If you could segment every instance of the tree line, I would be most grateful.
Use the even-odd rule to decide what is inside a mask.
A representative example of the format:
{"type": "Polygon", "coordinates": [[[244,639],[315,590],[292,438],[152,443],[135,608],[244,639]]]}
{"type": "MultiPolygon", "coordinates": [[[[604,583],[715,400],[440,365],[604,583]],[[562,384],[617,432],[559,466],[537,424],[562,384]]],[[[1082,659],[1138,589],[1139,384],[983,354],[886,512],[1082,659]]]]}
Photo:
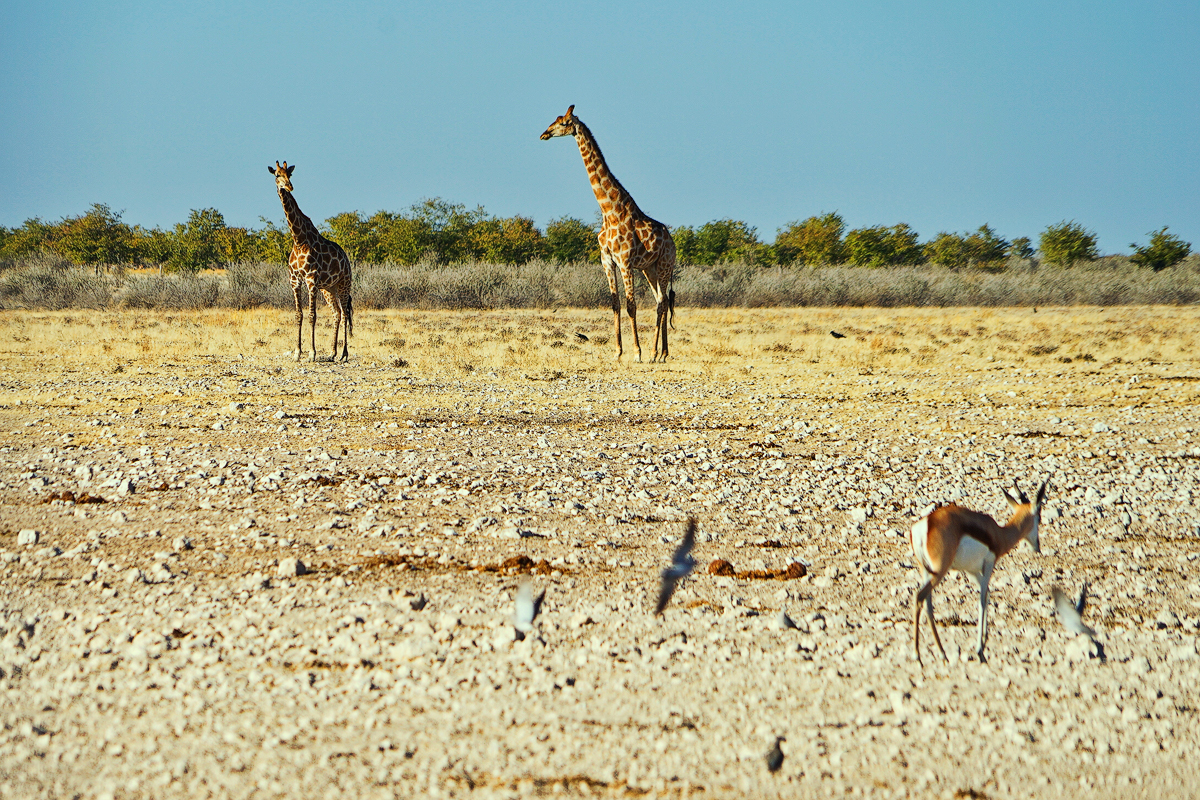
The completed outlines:
{"type": "MultiPolygon", "coordinates": [[[[734,262],[768,265],[850,265],[868,267],[930,263],[950,268],[1003,266],[1009,259],[1039,259],[1046,264],[1062,266],[1098,259],[1095,234],[1072,220],[1050,225],[1039,235],[1036,248],[1028,236],[1005,241],[987,224],[970,233],[941,232],[924,243],[908,224],[879,225],[848,230],[838,213],[825,213],[785,224],[769,245],[759,238],[756,228],[736,219],[713,220],[697,227],[682,225],[671,229],[681,265],[707,265],[734,262]]],[[[599,262],[598,225],[567,216],[552,220],[541,230],[528,216],[498,217],[435,197],[420,202],[401,212],[379,211],[368,217],[357,211],[336,214],[319,226],[325,236],[341,245],[355,263],[413,264],[425,258],[444,263],[485,262],[520,265],[536,259],[564,262],[599,262]]],[[[287,226],[260,217],[261,229],[228,226],[218,209],[192,209],[187,220],[167,230],[128,224],[106,204],[94,204],[85,214],[49,223],[36,217],[15,228],[0,227],[0,260],[11,260],[49,250],[78,265],[154,265],[171,272],[188,272],[246,262],[285,263],[292,244],[287,226]]],[[[1163,229],[1149,233],[1149,243],[1133,245],[1132,263],[1157,271],[1175,265],[1191,254],[1191,244],[1163,229]]]]}

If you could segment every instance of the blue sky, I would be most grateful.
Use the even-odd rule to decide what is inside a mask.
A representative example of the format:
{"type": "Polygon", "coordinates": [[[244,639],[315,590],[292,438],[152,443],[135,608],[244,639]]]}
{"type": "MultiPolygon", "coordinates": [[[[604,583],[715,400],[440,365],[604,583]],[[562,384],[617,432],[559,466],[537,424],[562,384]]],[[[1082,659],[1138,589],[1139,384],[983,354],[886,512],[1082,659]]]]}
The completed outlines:
{"type": "Polygon", "coordinates": [[[528,214],[540,225],[565,214],[592,221],[596,207],[574,142],[537,136],[570,104],[595,133],[614,172],[648,214],[672,226],[728,217],[748,221],[767,242],[789,221],[836,209],[851,227],[908,222],[926,240],[940,231],[966,231],[988,222],[1004,237],[1036,236],[1049,224],[1074,219],[1098,234],[1101,252],[1118,253],[1163,225],[1200,247],[1200,3],[1037,2],[523,3],[70,3],[47,0],[6,6],[0,33],[0,225],[81,214],[94,202],[107,203],[131,223],[169,227],[195,208],[216,207],[230,224],[259,226],[259,217],[283,218],[267,164],[293,162],[297,201],[318,222],[340,211],[398,210],[435,195],[500,215],[528,214]]]}

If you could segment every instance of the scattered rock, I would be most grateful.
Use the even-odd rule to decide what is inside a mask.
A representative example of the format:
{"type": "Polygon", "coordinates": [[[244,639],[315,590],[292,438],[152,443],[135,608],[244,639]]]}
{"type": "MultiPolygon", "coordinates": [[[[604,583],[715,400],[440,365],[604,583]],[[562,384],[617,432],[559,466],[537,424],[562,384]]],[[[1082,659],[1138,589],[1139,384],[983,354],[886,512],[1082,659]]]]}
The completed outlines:
{"type": "Polygon", "coordinates": [[[281,578],[296,577],[306,574],[309,571],[305,564],[299,559],[290,557],[279,560],[276,571],[276,576],[281,578]]]}
{"type": "Polygon", "coordinates": [[[40,540],[41,535],[39,531],[32,529],[24,529],[19,531],[17,539],[18,545],[25,546],[29,546],[37,544],[40,540]]]}

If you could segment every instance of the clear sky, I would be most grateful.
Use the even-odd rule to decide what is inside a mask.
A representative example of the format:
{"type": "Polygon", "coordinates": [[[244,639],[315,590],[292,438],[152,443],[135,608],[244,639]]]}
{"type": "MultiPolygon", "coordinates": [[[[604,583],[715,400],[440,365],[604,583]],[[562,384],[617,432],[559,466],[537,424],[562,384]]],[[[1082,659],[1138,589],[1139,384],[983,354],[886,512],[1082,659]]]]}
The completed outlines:
{"type": "Polygon", "coordinates": [[[440,197],[499,215],[531,215],[540,226],[564,214],[591,221],[597,209],[573,141],[537,137],[570,103],[595,134],[613,171],[648,214],[672,226],[726,218],[747,220],[767,243],[786,222],[836,209],[851,227],[907,222],[926,240],[940,231],[967,231],[989,222],[1003,237],[1036,236],[1049,224],[1073,219],[1098,234],[1101,252],[1120,253],[1164,224],[1200,249],[1200,3],[1080,1],[938,2],[505,2],[84,2],[6,3],[0,27],[0,224],[13,227],[36,215],[50,222],[105,202],[131,223],[166,227],[186,219],[190,208],[216,207],[231,225],[260,226],[259,218],[283,219],[268,166],[277,159],[298,165],[294,180],[297,202],[317,222],[341,211],[402,210],[425,197],[440,197]]]}

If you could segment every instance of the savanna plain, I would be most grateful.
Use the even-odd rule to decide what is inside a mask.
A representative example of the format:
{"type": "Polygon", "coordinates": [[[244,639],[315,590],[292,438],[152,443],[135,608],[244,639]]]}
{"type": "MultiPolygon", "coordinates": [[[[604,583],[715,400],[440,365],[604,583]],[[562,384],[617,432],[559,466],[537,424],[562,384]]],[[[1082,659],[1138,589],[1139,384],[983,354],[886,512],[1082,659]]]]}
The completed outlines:
{"type": "MultiPolygon", "coordinates": [[[[282,310],[0,312],[0,796],[7,798],[545,796],[1185,797],[1200,793],[1198,501],[1200,308],[1178,307],[678,310],[667,364],[635,363],[627,327],[624,360],[616,361],[608,311],[359,311],[348,363],[295,362],[295,316],[282,310]],[[905,534],[930,504],[954,501],[1004,518],[1003,486],[1033,490],[1050,477],[1037,555],[1024,544],[1000,561],[992,580],[987,663],[974,656],[978,595],[973,580],[954,573],[934,595],[949,664],[923,634],[923,668],[911,652],[912,598],[921,578],[905,534]],[[659,578],[692,515],[698,520],[696,566],[660,618],[652,614],[659,578]],[[1103,647],[1068,633],[1053,613],[1052,585],[1076,596],[1087,582],[1085,616],[1103,647]],[[511,619],[518,586],[527,579],[545,598],[531,633],[517,638],[511,619]],[[764,754],[784,735],[782,768],[768,773],[764,754]]],[[[317,346],[329,353],[331,313],[322,307],[317,346]]],[[[642,310],[642,344],[649,359],[651,310],[642,310]]]]}

